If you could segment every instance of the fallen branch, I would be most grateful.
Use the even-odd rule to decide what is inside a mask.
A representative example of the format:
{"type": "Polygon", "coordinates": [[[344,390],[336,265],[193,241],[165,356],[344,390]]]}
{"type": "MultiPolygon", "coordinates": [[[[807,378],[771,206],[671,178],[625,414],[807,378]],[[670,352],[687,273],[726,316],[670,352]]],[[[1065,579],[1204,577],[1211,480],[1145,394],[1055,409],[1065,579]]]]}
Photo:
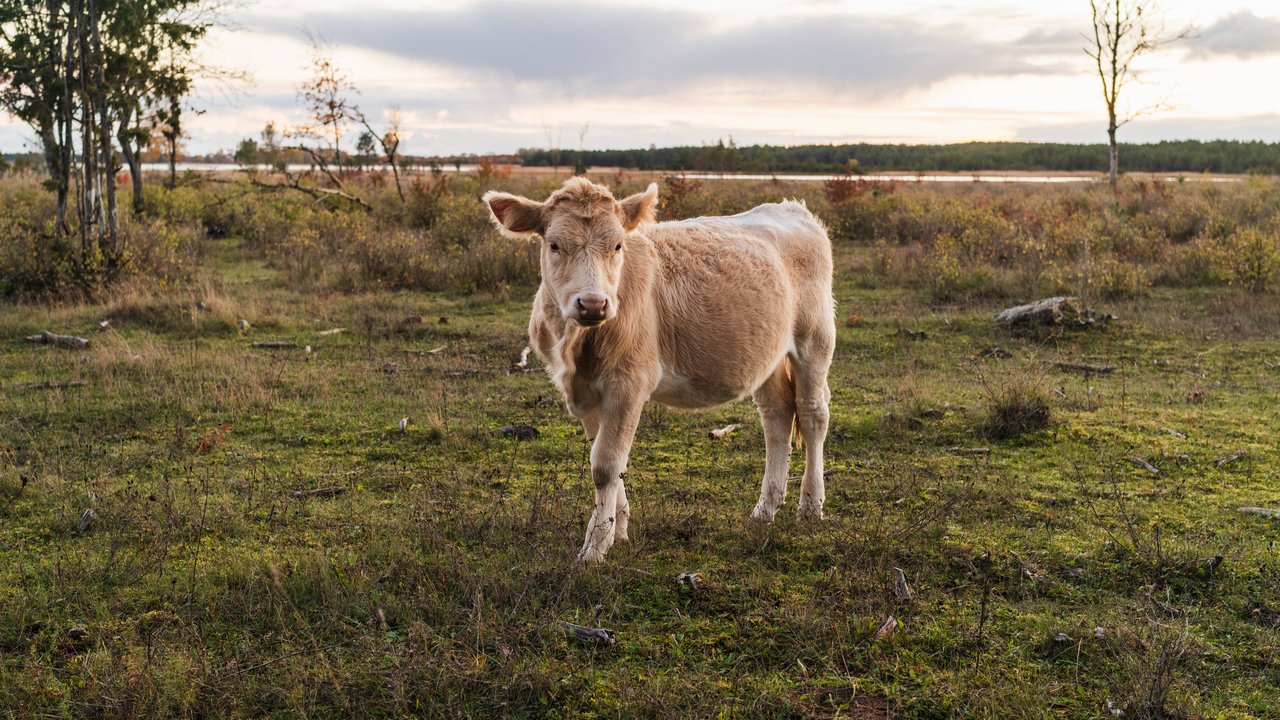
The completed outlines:
{"type": "Polygon", "coordinates": [[[1167,428],[1161,428],[1161,431],[1174,437],[1180,439],[1186,439],[1187,437],[1185,434],[1174,429],[1165,427],[1167,428]]]}
{"type": "Polygon", "coordinates": [[[742,427],[741,423],[734,423],[721,428],[711,430],[709,433],[709,437],[716,439],[726,437],[742,427]]]}
{"type": "Polygon", "coordinates": [[[296,498],[315,497],[330,497],[339,495],[345,493],[347,489],[345,486],[331,486],[319,488],[302,490],[295,490],[292,496],[296,498]]]}
{"type": "Polygon", "coordinates": [[[904,571],[900,568],[894,567],[894,593],[898,600],[906,602],[913,600],[913,594],[908,585],[904,571]]]}
{"type": "Polygon", "coordinates": [[[586,643],[607,647],[613,647],[616,643],[615,634],[612,630],[582,626],[564,621],[558,621],[565,630],[567,637],[586,643]]]}
{"type": "Polygon", "coordinates": [[[1246,456],[1247,452],[1244,450],[1238,450],[1238,451],[1216,459],[1212,462],[1218,467],[1222,467],[1246,456]]]}
{"type": "Polygon", "coordinates": [[[73,387],[79,387],[87,385],[87,382],[83,380],[68,380],[66,381],[56,380],[28,383],[15,386],[16,390],[58,389],[73,387]]]}
{"type": "Polygon", "coordinates": [[[682,572],[676,578],[678,586],[682,591],[687,591],[695,594],[700,588],[701,574],[696,572],[682,572]]]}
{"type": "Polygon", "coordinates": [[[1134,456],[1128,458],[1128,461],[1135,466],[1140,467],[1154,474],[1160,474],[1160,470],[1149,462],[1139,457],[1134,456]]]}
{"type": "Polygon", "coordinates": [[[86,508],[79,517],[76,523],[76,531],[83,534],[98,517],[97,513],[91,508],[86,508]]]}
{"type": "Polygon", "coordinates": [[[1250,514],[1254,514],[1275,519],[1280,519],[1280,510],[1250,506],[1245,507],[1239,507],[1238,512],[1250,514]]]}
{"type": "Polygon", "coordinates": [[[400,348],[400,352],[411,355],[425,356],[426,355],[437,355],[447,348],[447,343],[428,350],[423,350],[411,348],[400,348]]]}
{"type": "Polygon", "coordinates": [[[519,425],[509,425],[501,427],[496,431],[497,436],[509,437],[513,437],[519,440],[526,440],[535,439],[540,436],[540,432],[535,428],[528,425],[521,424],[519,425]]]}
{"type": "Polygon", "coordinates": [[[1096,325],[1104,325],[1114,318],[1108,314],[1097,316],[1092,309],[1076,307],[1076,298],[1068,297],[1052,297],[1035,302],[1006,309],[994,315],[993,319],[996,323],[1011,327],[1020,326],[1063,326],[1084,328],[1096,325]]]}
{"type": "Polygon", "coordinates": [[[317,335],[322,336],[327,336],[336,334],[344,332],[347,328],[340,327],[336,327],[331,329],[317,332],[317,335]]]}
{"type": "Polygon", "coordinates": [[[899,623],[893,615],[889,615],[885,621],[876,632],[874,637],[877,641],[891,638],[895,635],[899,623]]]}
{"type": "Polygon", "coordinates": [[[263,349],[281,349],[296,348],[297,346],[296,342],[286,341],[255,341],[251,343],[251,347],[263,349]]]}
{"type": "Polygon", "coordinates": [[[59,335],[46,330],[38,334],[26,337],[27,341],[43,344],[52,344],[61,345],[67,347],[85,347],[91,342],[87,339],[69,335],[59,335]]]}
{"type": "Polygon", "coordinates": [[[990,453],[990,449],[986,447],[966,447],[954,446],[947,449],[951,453],[962,455],[987,455],[990,453]]]}
{"type": "Polygon", "coordinates": [[[1113,365],[1104,365],[1082,364],[1062,362],[1052,362],[1054,368],[1066,371],[1081,372],[1087,376],[1092,375],[1103,375],[1113,373],[1117,368],[1113,365]]]}

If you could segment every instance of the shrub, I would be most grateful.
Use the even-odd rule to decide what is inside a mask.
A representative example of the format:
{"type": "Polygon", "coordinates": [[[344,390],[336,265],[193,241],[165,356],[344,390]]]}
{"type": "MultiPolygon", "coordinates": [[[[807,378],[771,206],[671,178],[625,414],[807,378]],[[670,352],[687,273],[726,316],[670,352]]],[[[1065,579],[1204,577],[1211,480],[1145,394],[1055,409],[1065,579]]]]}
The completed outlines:
{"type": "MultiPolygon", "coordinates": [[[[54,198],[31,181],[18,179],[0,185],[0,254],[0,294],[43,295],[93,294],[100,290],[104,280],[99,259],[93,251],[87,257],[74,230],[67,236],[56,232],[54,198]]],[[[203,254],[204,232],[190,220],[192,215],[173,209],[176,205],[166,206],[166,212],[177,219],[171,221],[162,216],[133,217],[126,209],[120,214],[117,230],[122,262],[113,279],[143,277],[162,284],[178,282],[194,275],[203,254]]],[[[180,200],[188,209],[196,204],[189,195],[180,200]]]]}
{"type": "Polygon", "coordinates": [[[1234,233],[1219,245],[1218,259],[1223,272],[1230,283],[1241,286],[1255,293],[1265,292],[1272,284],[1280,272],[1280,234],[1249,226],[1234,233]]]}
{"type": "Polygon", "coordinates": [[[832,204],[844,203],[853,198],[862,196],[870,192],[875,196],[894,193],[900,183],[893,181],[886,182],[876,181],[870,181],[864,178],[856,177],[851,172],[841,176],[836,176],[823,182],[823,192],[827,201],[832,204]]]}
{"type": "Polygon", "coordinates": [[[688,178],[684,174],[667,176],[664,181],[665,187],[659,196],[659,211],[661,220],[677,220],[704,215],[708,205],[708,194],[702,181],[688,178]]]}
{"type": "Polygon", "coordinates": [[[995,440],[1008,440],[1049,426],[1051,419],[1051,410],[1044,389],[1044,371],[1036,371],[1029,367],[1024,371],[1007,373],[995,379],[979,368],[977,374],[984,397],[984,405],[977,430],[982,436],[995,440]]]}
{"type": "Polygon", "coordinates": [[[429,179],[416,177],[410,184],[406,199],[404,211],[405,222],[411,227],[423,229],[431,229],[442,214],[445,198],[449,192],[447,178],[442,174],[429,179]]]}

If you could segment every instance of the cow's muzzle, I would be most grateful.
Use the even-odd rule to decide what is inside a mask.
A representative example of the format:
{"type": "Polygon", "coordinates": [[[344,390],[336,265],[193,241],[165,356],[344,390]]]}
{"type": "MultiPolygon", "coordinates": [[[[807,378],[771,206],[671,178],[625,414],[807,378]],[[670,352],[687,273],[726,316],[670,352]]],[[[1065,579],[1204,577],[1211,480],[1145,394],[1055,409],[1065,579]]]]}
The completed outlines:
{"type": "Polygon", "coordinates": [[[580,325],[590,327],[601,323],[608,319],[611,308],[609,306],[608,298],[602,295],[590,293],[585,293],[576,297],[574,304],[574,311],[572,319],[580,325]]]}

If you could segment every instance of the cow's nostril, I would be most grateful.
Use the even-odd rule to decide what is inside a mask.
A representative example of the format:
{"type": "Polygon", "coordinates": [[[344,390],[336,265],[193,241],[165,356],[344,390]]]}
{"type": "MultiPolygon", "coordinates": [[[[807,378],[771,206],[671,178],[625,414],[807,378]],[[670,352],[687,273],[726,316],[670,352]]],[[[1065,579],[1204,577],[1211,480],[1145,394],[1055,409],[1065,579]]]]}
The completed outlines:
{"type": "Polygon", "coordinates": [[[600,296],[586,295],[578,297],[577,304],[581,314],[593,316],[603,316],[608,302],[607,298],[600,296]]]}

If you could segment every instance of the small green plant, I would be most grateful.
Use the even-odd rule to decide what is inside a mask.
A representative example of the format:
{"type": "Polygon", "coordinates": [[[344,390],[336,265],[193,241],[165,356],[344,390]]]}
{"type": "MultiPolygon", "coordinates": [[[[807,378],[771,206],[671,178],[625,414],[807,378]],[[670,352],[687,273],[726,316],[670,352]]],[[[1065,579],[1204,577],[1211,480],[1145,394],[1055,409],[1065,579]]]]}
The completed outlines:
{"type": "Polygon", "coordinates": [[[1023,370],[1005,372],[997,376],[979,367],[976,373],[983,395],[983,405],[978,424],[978,431],[982,436],[995,440],[1007,440],[1048,427],[1052,418],[1049,402],[1044,389],[1045,370],[1030,366],[1023,370]]]}

